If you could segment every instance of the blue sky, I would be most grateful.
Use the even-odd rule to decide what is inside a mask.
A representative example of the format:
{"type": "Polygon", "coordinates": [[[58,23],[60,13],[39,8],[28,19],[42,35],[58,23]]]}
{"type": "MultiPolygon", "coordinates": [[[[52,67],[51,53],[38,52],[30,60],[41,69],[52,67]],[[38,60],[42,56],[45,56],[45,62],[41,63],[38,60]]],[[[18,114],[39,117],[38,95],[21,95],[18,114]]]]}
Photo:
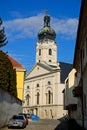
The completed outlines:
{"type": "Polygon", "coordinates": [[[1,49],[6,52],[17,61],[23,65],[27,70],[27,72],[31,69],[36,62],[36,44],[38,40],[37,38],[37,34],[39,30],[43,27],[44,23],[43,19],[45,15],[46,10],[48,10],[48,12],[51,18],[50,26],[56,31],[56,41],[58,48],[58,61],[69,63],[73,63],[74,52],[76,40],[76,36],[77,32],[79,15],[80,12],[81,0],[4,0],[0,2],[0,17],[2,18],[4,27],[5,27],[5,33],[7,37],[8,43],[8,44],[1,49]]]}

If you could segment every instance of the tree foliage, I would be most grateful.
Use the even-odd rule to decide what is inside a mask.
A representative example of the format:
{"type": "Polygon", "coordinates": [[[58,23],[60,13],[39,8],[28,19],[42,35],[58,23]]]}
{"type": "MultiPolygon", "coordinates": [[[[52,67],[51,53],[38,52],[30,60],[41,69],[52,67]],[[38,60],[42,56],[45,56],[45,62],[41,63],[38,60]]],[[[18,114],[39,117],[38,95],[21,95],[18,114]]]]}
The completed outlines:
{"type": "Polygon", "coordinates": [[[3,26],[2,25],[3,23],[1,17],[0,20],[0,48],[6,45],[7,43],[7,39],[5,34],[5,30],[3,26]]]}
{"type": "Polygon", "coordinates": [[[17,93],[16,82],[16,72],[13,68],[11,61],[8,59],[8,54],[7,56],[4,52],[0,51],[0,87],[7,91],[12,95],[16,97],[17,97],[17,93]]]}

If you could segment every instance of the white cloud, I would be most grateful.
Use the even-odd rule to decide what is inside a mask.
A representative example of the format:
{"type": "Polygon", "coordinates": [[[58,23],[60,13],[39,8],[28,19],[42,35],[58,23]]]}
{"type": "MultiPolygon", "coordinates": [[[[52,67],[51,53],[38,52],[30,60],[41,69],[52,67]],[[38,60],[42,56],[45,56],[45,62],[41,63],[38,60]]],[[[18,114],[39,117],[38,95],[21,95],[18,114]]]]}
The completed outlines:
{"type": "Polygon", "coordinates": [[[75,37],[76,35],[78,24],[78,20],[75,18],[61,19],[52,18],[52,24],[55,29],[55,30],[57,33],[58,34],[59,34],[64,37],[65,35],[65,37],[70,39],[75,37]]]}
{"type": "MultiPolygon", "coordinates": [[[[4,23],[6,31],[6,33],[7,37],[11,40],[21,39],[24,38],[28,38],[37,37],[37,34],[40,28],[41,29],[43,26],[44,22],[43,20],[44,16],[43,14],[39,14],[36,16],[34,16],[26,18],[21,18],[13,20],[7,21],[4,23]]],[[[56,34],[61,34],[64,38],[64,35],[68,37],[69,38],[74,38],[76,34],[78,24],[78,20],[75,18],[59,19],[51,17],[51,27],[54,28],[55,32],[56,30],[56,34]]]]}

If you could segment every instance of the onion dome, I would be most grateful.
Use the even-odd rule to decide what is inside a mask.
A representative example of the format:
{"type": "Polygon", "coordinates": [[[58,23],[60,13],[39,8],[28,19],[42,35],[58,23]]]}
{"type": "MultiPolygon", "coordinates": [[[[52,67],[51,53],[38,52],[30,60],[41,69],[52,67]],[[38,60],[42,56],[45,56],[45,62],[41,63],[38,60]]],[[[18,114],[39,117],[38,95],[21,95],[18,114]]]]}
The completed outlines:
{"type": "Polygon", "coordinates": [[[39,30],[38,35],[38,39],[41,40],[48,39],[55,40],[56,34],[54,30],[54,28],[53,30],[50,26],[50,16],[49,16],[47,11],[46,10],[46,15],[44,17],[44,27],[43,28],[39,30]]]}

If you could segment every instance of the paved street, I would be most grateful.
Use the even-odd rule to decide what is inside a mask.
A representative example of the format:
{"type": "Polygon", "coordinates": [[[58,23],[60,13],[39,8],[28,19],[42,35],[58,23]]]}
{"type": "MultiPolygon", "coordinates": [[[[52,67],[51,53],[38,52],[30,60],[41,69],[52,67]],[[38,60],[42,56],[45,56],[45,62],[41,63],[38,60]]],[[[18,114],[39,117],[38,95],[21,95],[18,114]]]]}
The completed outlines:
{"type": "MultiPolygon", "coordinates": [[[[23,129],[26,130],[55,130],[55,129],[60,123],[60,121],[52,119],[51,120],[47,119],[49,120],[45,119],[45,120],[31,121],[29,123],[27,127],[23,129]]],[[[8,129],[6,126],[5,128],[1,128],[0,130],[12,130],[14,129],[8,129]]],[[[19,130],[20,129],[16,129],[14,130],[19,130]]]]}
{"type": "MultiPolygon", "coordinates": [[[[64,119],[60,120],[62,119],[58,120],[52,119],[47,119],[49,120],[45,119],[44,120],[42,119],[41,119],[37,121],[30,121],[26,128],[23,129],[26,130],[86,130],[81,127],[72,119],[68,121],[69,120],[64,119]]],[[[0,130],[12,130],[14,129],[8,129],[6,126],[5,128],[1,128],[0,130]]],[[[20,129],[16,129],[14,130],[19,130],[20,129]]]]}

